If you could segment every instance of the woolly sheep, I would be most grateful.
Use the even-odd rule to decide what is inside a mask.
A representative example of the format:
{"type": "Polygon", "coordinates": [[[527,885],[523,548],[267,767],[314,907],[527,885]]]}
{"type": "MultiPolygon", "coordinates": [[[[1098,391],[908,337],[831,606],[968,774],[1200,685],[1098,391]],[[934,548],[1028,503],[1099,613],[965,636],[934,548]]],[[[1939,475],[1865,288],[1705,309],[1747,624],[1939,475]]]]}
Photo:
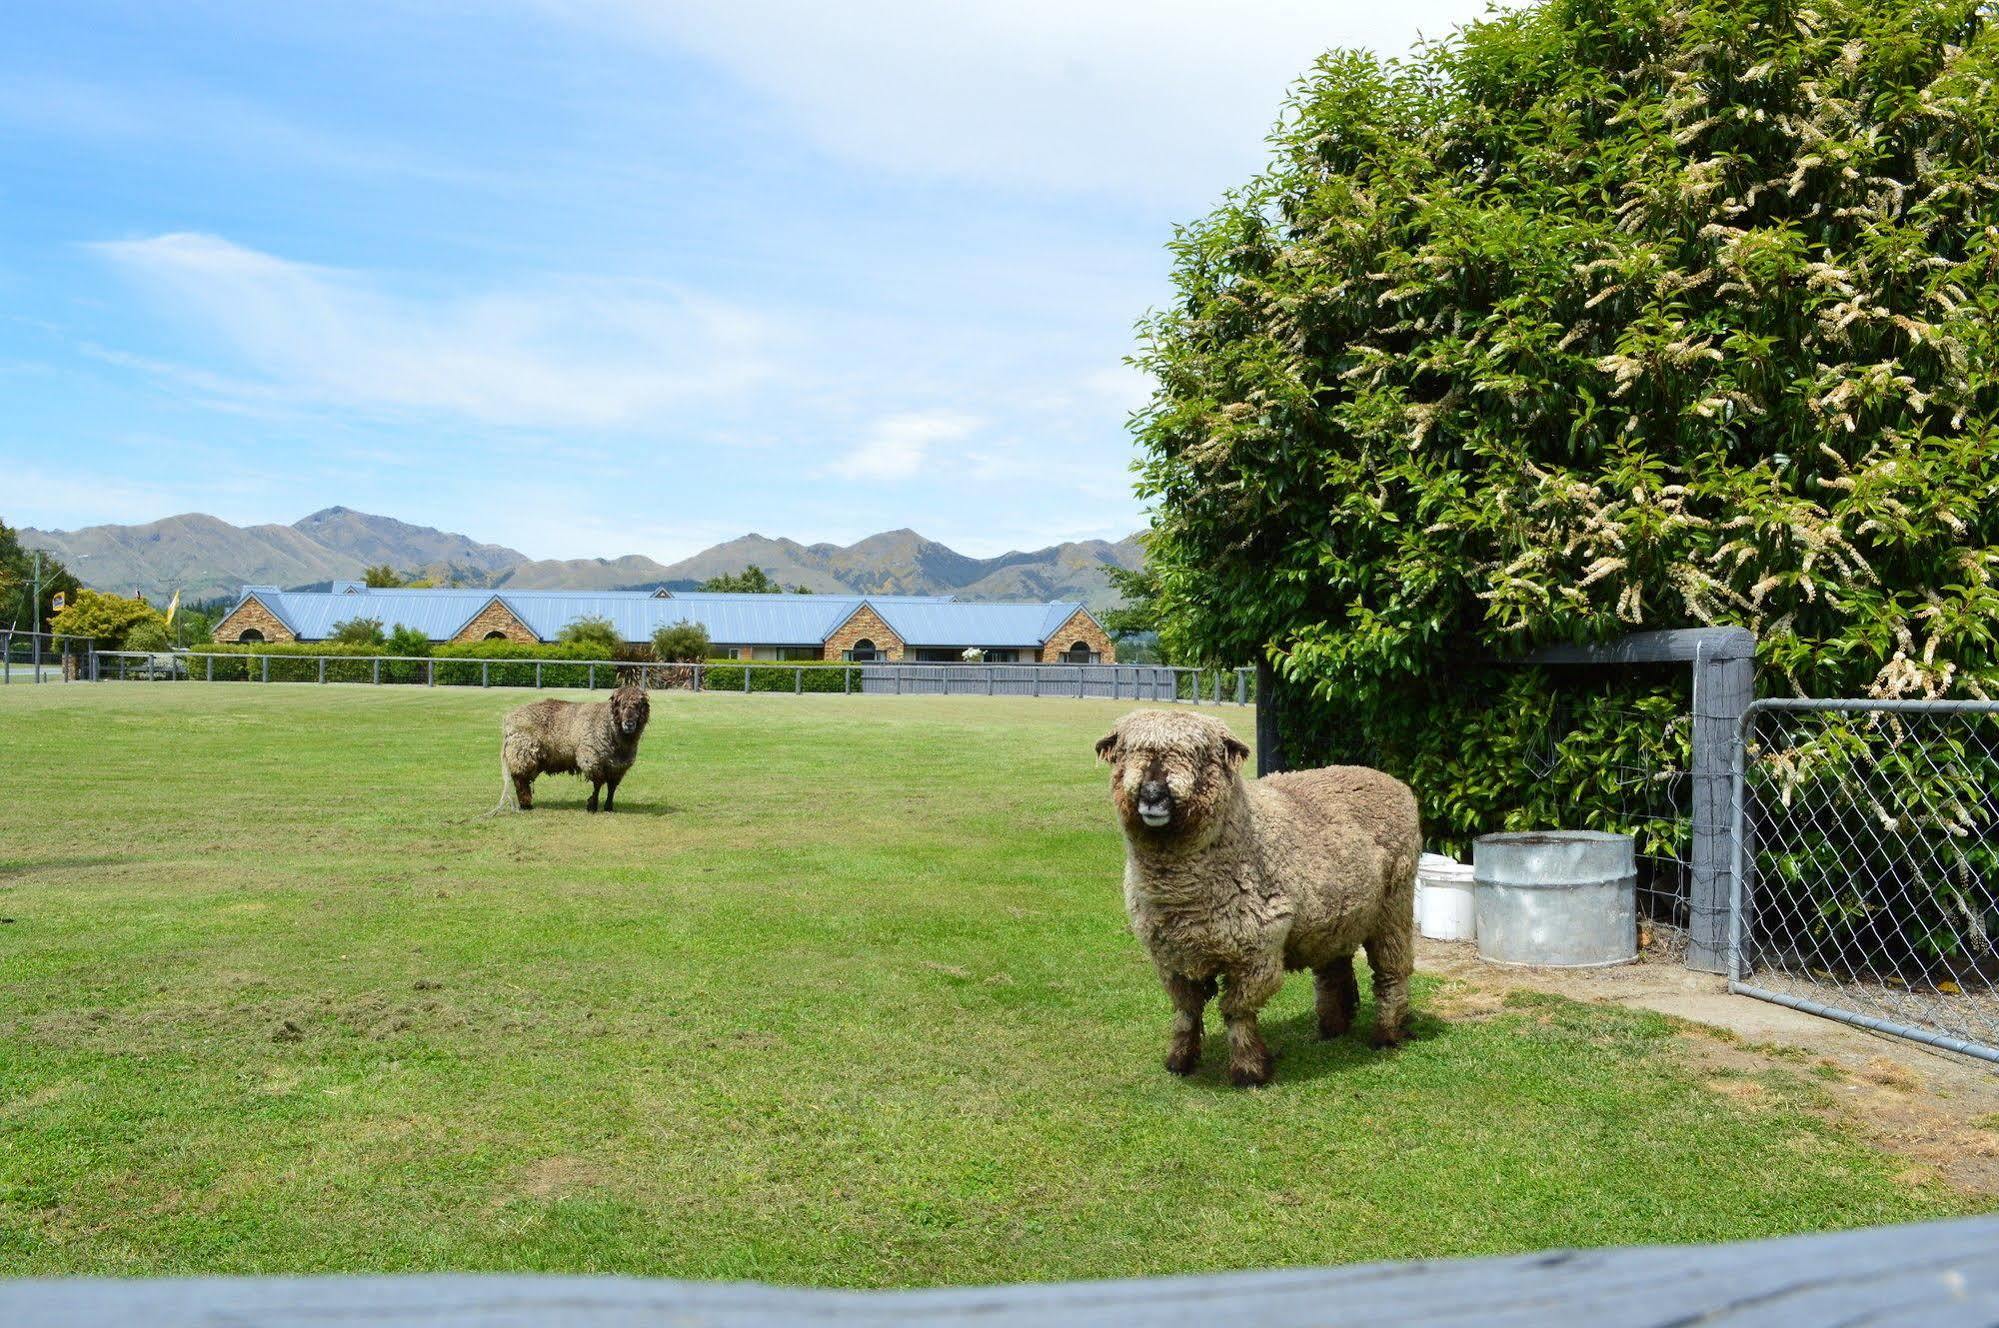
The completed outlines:
{"type": "Polygon", "coordinates": [[[604,811],[612,811],[616,791],[625,774],[636,761],[639,742],[649,718],[649,699],[643,687],[618,687],[606,702],[582,703],[548,699],[521,706],[508,713],[503,722],[502,764],[503,784],[500,809],[507,807],[510,793],[518,810],[532,809],[532,781],[543,773],[575,773],[590,781],[593,788],[585,810],[596,813],[600,788],[604,791],[604,811]]]}
{"type": "Polygon", "coordinates": [[[1218,991],[1229,1044],[1229,1075],[1238,1086],[1269,1082],[1274,1062],[1258,1028],[1257,1012],[1278,991],[1287,968],[1315,971],[1318,1035],[1330,1039],[1348,1031],[1359,999],[1352,956],[1364,944],[1373,976],[1377,1012],[1372,1046],[1393,1047],[1405,1038],[1408,981],[1414,962],[1413,893],[1421,840],[1418,806],[1410,788],[1384,773],[1363,767],[1332,767],[1245,780],[1238,771],[1249,750],[1219,720],[1195,713],[1142,710],[1127,714],[1095,748],[1112,766],[1112,795],[1126,841],[1125,901],[1132,928],[1150,954],[1176,1013],[1165,1067],[1174,1074],[1192,1074],[1200,1061],[1204,1006],[1218,991]]]}

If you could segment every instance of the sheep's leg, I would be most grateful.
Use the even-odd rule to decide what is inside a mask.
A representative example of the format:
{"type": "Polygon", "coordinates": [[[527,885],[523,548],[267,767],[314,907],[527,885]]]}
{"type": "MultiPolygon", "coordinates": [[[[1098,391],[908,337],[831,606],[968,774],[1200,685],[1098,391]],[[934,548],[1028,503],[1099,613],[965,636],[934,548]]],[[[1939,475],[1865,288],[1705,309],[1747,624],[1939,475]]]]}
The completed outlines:
{"type": "Polygon", "coordinates": [[[1319,1037],[1323,1039],[1339,1038],[1349,1030],[1358,1005],[1358,989],[1351,954],[1336,959],[1315,970],[1315,995],[1319,1037]]]}
{"type": "Polygon", "coordinates": [[[603,810],[608,813],[614,810],[613,806],[615,795],[620,781],[616,778],[607,780],[603,810]]]}
{"type": "Polygon", "coordinates": [[[1216,994],[1217,984],[1213,978],[1195,980],[1180,974],[1161,970],[1161,980],[1176,1012],[1165,1066],[1172,1074],[1190,1075],[1200,1063],[1205,1004],[1216,994]]]}
{"type": "Polygon", "coordinates": [[[586,812],[595,813],[599,810],[599,791],[601,786],[597,781],[592,781],[592,789],[591,794],[586,804],[586,812]]]}
{"type": "Polygon", "coordinates": [[[533,805],[532,796],[533,777],[517,775],[512,776],[519,806],[522,811],[531,810],[533,805]]]}
{"type": "Polygon", "coordinates": [[[1263,1039],[1257,1022],[1257,1013],[1282,985],[1283,969],[1275,962],[1260,967],[1232,970],[1226,974],[1219,1006],[1225,1022],[1229,1046],[1229,1072],[1232,1082],[1239,1086],[1254,1086],[1268,1083],[1274,1075],[1274,1059],[1263,1039]]]}
{"type": "Polygon", "coordinates": [[[1405,920],[1400,930],[1384,932],[1368,938],[1365,947],[1372,974],[1372,985],[1376,1006],[1375,1029],[1369,1044],[1376,1050],[1397,1046],[1406,1039],[1408,983],[1414,966],[1414,947],[1413,930],[1405,920]]]}

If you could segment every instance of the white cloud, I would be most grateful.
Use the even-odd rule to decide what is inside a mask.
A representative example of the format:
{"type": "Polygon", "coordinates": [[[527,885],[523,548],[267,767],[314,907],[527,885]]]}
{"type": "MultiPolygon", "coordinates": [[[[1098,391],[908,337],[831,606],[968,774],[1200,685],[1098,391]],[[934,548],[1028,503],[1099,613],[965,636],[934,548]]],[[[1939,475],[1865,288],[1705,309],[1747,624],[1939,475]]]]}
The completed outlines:
{"type": "Polygon", "coordinates": [[[96,250],[157,296],[177,320],[207,330],[254,376],[247,381],[190,368],[181,371],[188,381],[211,395],[371,410],[433,412],[487,424],[533,427],[627,428],[648,423],[690,399],[737,393],[770,372],[763,352],[770,331],[759,318],[731,306],[651,283],[562,280],[494,293],[421,297],[391,292],[357,273],[294,262],[203,234],[168,234],[149,239],[95,245],[96,250]]]}
{"type": "Polygon", "coordinates": [[[833,473],[850,479],[886,481],[909,479],[925,467],[932,445],[965,439],[977,430],[979,422],[971,417],[946,411],[896,413],[882,418],[860,444],[828,468],[833,473]]]}
{"type": "Polygon", "coordinates": [[[1206,200],[1254,170],[1285,89],[1329,47],[1360,46],[1400,55],[1419,34],[1436,37],[1485,11],[1484,0],[955,0],[874,0],[866,5],[797,0],[542,0],[552,10],[630,31],[709,60],[787,112],[798,130],[844,158],[899,171],[986,183],[1113,191],[1180,203],[1206,200]]]}

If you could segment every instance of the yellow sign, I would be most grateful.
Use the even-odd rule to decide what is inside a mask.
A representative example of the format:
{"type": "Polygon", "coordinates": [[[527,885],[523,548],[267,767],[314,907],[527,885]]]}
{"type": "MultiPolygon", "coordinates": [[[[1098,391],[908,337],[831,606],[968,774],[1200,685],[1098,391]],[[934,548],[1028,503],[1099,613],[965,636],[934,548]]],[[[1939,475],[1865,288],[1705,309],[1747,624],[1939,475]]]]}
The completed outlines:
{"type": "Polygon", "coordinates": [[[66,592],[56,592],[53,597],[52,602],[52,612],[59,613],[64,610],[66,603],[66,592]]]}

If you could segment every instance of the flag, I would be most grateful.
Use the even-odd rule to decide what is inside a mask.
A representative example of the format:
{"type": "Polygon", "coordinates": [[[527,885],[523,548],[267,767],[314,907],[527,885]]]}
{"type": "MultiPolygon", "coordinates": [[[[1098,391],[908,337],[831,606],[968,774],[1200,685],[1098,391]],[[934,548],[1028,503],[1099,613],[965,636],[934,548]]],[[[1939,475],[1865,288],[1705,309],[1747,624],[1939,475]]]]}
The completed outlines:
{"type": "Polygon", "coordinates": [[[170,626],[176,613],[180,591],[176,589],[171,598],[170,603],[165,613],[165,621],[170,626]]]}

